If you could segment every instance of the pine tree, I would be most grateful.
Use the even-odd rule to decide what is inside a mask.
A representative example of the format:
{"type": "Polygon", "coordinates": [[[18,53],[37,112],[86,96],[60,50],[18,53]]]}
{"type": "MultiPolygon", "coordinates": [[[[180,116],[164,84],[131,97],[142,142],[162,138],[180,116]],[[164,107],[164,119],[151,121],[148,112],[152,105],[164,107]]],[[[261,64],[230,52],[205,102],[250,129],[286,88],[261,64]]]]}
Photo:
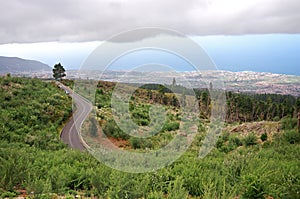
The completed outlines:
{"type": "Polygon", "coordinates": [[[174,76],[173,78],[172,85],[173,89],[176,85],[176,80],[174,76]]]}
{"type": "Polygon", "coordinates": [[[66,76],[64,67],[59,63],[57,64],[55,64],[54,67],[53,72],[53,76],[55,79],[56,80],[61,81],[63,77],[64,77],[66,76]]]}

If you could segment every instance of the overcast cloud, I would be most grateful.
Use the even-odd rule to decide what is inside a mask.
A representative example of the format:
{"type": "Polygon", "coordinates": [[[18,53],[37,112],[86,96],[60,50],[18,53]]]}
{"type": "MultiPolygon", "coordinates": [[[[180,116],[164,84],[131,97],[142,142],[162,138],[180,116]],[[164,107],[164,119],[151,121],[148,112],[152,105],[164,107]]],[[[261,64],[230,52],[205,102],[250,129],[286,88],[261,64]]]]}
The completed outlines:
{"type": "Polygon", "coordinates": [[[8,0],[1,2],[0,13],[0,43],[23,43],[55,41],[74,42],[102,40],[120,32],[139,27],[152,26],[173,29],[189,35],[217,35],[222,34],[226,35],[245,34],[286,33],[300,33],[300,4],[299,0],[190,0],[186,1],[178,0],[72,0],[52,0],[48,1],[40,0],[8,0]]]}

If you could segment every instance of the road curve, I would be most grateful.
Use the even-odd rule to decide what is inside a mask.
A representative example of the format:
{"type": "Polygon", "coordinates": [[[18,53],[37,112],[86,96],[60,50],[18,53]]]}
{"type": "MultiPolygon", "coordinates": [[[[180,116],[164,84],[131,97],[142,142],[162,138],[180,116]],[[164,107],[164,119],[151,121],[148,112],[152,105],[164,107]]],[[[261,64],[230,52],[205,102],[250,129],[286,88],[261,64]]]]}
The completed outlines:
{"type": "Polygon", "coordinates": [[[83,141],[79,131],[82,124],[91,111],[92,109],[92,104],[86,100],[86,99],[74,92],[69,88],[61,84],[57,84],[71,96],[73,100],[74,105],[75,103],[76,110],[73,114],[73,115],[65,125],[63,128],[60,136],[62,141],[66,144],[70,146],[71,148],[76,149],[83,151],[86,147],[85,148],[86,145],[84,141],[83,141]]]}

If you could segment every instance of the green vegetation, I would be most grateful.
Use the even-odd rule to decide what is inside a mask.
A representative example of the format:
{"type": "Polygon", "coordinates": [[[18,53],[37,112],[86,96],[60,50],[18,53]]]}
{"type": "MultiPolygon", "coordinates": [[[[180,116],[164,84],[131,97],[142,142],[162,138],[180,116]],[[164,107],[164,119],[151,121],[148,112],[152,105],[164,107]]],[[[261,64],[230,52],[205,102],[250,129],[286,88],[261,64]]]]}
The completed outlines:
{"type": "Polygon", "coordinates": [[[267,140],[268,138],[268,137],[267,133],[263,133],[260,137],[261,141],[263,141],[263,142],[267,140]]]}
{"type": "Polygon", "coordinates": [[[258,144],[257,143],[257,139],[256,135],[252,134],[247,135],[244,139],[244,142],[246,146],[250,146],[258,144]]]}
{"type": "Polygon", "coordinates": [[[0,138],[1,142],[18,144],[22,145],[24,144],[42,149],[59,149],[64,147],[59,141],[59,131],[63,124],[70,116],[72,111],[70,106],[71,100],[63,91],[58,89],[55,83],[45,83],[37,79],[28,79],[7,76],[0,78],[0,132],[1,130],[0,138]]]}
{"type": "Polygon", "coordinates": [[[287,142],[290,142],[288,143],[293,144],[300,143],[300,133],[295,130],[289,130],[285,132],[284,136],[287,142]]]}
{"type": "MultiPolygon", "coordinates": [[[[283,118],[293,118],[300,109],[300,99],[290,95],[264,94],[252,94],[240,93],[226,92],[227,103],[227,107],[226,122],[230,123],[239,122],[247,122],[269,120],[278,121],[283,118]]],[[[191,95],[195,94],[199,104],[199,108],[201,117],[205,119],[209,117],[210,113],[210,95],[208,89],[188,89],[179,85],[171,85],[173,91],[180,94],[191,95]]],[[[160,85],[154,84],[147,84],[149,85],[144,85],[140,88],[157,91],[162,90],[166,95],[171,92],[167,87],[161,88],[160,85]]],[[[170,105],[179,106],[179,103],[176,102],[170,105]]],[[[169,99],[165,101],[171,102],[173,100],[169,99]]],[[[178,102],[178,98],[174,100],[178,102]]],[[[169,105],[171,103],[164,103],[169,105]]]]}
{"type": "Polygon", "coordinates": [[[55,64],[53,70],[53,76],[55,79],[56,80],[62,81],[62,78],[66,76],[64,67],[60,64],[62,63],[57,63],[59,64],[55,64]]]}
{"type": "MultiPolygon", "coordinates": [[[[289,127],[279,132],[275,131],[267,135],[267,139],[260,137],[253,132],[245,136],[225,130],[220,137],[216,147],[203,159],[197,158],[201,142],[205,136],[205,123],[199,124],[202,128],[189,150],[179,159],[172,164],[160,170],[141,174],[135,174],[125,173],[111,169],[99,162],[86,152],[81,152],[70,149],[60,142],[59,137],[60,129],[71,113],[71,99],[53,83],[48,83],[35,79],[14,78],[9,76],[0,78],[1,125],[0,154],[0,198],[15,197],[23,191],[35,198],[59,198],[60,194],[67,198],[74,198],[76,194],[82,197],[114,198],[134,198],[159,199],[206,198],[300,198],[300,160],[299,156],[300,140],[292,121],[281,120],[289,127]]],[[[168,141],[177,129],[181,115],[177,105],[160,99],[172,99],[172,95],[168,93],[151,92],[152,98],[145,98],[151,94],[146,90],[141,90],[131,99],[132,109],[146,121],[149,122],[149,116],[146,110],[151,103],[158,102],[165,105],[166,111],[166,128],[161,130],[158,135],[145,139],[123,137],[122,132],[114,127],[110,107],[109,96],[114,85],[111,83],[103,84],[99,86],[96,104],[99,109],[97,113],[99,123],[106,128],[105,133],[115,138],[128,139],[130,144],[130,150],[144,150],[148,148],[159,148],[165,143],[160,140],[168,141]]],[[[130,114],[141,129],[148,127],[139,122],[140,117],[130,114]]],[[[205,112],[205,103],[201,103],[205,112]]],[[[185,99],[189,100],[188,91],[185,99]]],[[[229,124],[229,128],[237,124],[229,124]]],[[[208,96],[202,95],[203,99],[208,96]]]]}
{"type": "Polygon", "coordinates": [[[282,125],[282,129],[286,130],[290,130],[295,128],[297,125],[297,119],[295,118],[283,118],[281,121],[282,125]]]}

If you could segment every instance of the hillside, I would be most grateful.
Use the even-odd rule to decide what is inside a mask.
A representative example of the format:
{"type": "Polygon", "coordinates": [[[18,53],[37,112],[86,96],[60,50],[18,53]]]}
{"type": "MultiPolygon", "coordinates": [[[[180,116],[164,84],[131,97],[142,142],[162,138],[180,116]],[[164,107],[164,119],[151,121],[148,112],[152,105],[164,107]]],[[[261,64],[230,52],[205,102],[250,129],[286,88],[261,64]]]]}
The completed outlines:
{"type": "MultiPolygon", "coordinates": [[[[195,93],[199,99],[200,119],[198,133],[188,151],[178,160],[169,166],[150,174],[144,180],[150,180],[150,186],[156,187],[146,194],[146,198],[257,198],[299,198],[299,188],[300,177],[298,173],[299,167],[299,152],[300,134],[295,130],[297,122],[293,116],[295,109],[299,109],[299,100],[291,96],[258,94],[254,95],[227,93],[227,100],[228,108],[225,126],[213,150],[203,159],[196,158],[199,153],[199,148],[205,145],[208,125],[207,120],[210,112],[209,99],[205,90],[200,90],[195,93]],[[279,112],[273,111],[277,106],[279,112]],[[169,185],[162,185],[163,181],[169,185]]],[[[186,93],[185,97],[180,93],[177,101],[174,95],[159,85],[148,85],[136,89],[128,102],[131,115],[121,114],[124,109],[123,105],[114,106],[110,100],[116,86],[115,82],[98,81],[95,103],[97,108],[97,120],[102,128],[100,132],[93,131],[93,121],[85,126],[88,131],[84,131],[83,137],[92,149],[96,149],[100,145],[110,147],[109,142],[126,151],[136,151],[141,153],[153,150],[158,150],[173,141],[176,135],[182,136],[181,140],[190,138],[188,132],[183,125],[188,121],[183,118],[184,114],[178,103],[178,99],[183,103],[183,99],[188,104],[193,101],[188,89],[180,87],[174,89],[182,89],[181,93],[186,93]],[[166,114],[165,123],[155,131],[149,131],[151,121],[150,106],[163,105],[166,114]],[[153,136],[144,138],[129,136],[125,131],[134,132],[142,136],[148,132],[153,136]],[[122,117],[131,119],[138,127],[134,127],[129,123],[121,123],[122,117]],[[185,131],[179,131],[182,126],[185,131]]],[[[118,97],[135,87],[135,84],[118,84],[118,97]]],[[[119,192],[117,196],[121,198],[130,193],[132,198],[144,198],[143,193],[133,192],[125,193],[119,192]]],[[[138,184],[133,181],[129,185],[134,187],[138,184]]],[[[153,112],[154,120],[160,117],[153,112]]],[[[123,176],[112,179],[124,180],[123,176]]],[[[127,165],[122,165],[124,170],[127,165]]],[[[147,161],[147,166],[151,164],[147,161]]],[[[139,177],[144,175],[134,175],[139,177]]],[[[134,190],[139,190],[136,186],[134,190]]]]}
{"type": "Polygon", "coordinates": [[[13,74],[18,73],[16,74],[20,73],[44,71],[51,71],[51,67],[41,62],[33,60],[29,60],[23,59],[16,57],[6,57],[0,56],[0,74],[12,73],[13,74]]]}
{"type": "Polygon", "coordinates": [[[0,141],[10,143],[14,142],[20,144],[24,144],[38,148],[45,149],[53,149],[62,147],[62,143],[56,142],[59,138],[58,128],[71,116],[71,99],[63,91],[58,89],[55,83],[47,83],[37,79],[32,79],[13,77],[8,76],[0,77],[0,141]]]}
{"type": "MultiPolygon", "coordinates": [[[[71,113],[71,99],[53,83],[45,82],[35,78],[20,78],[7,76],[0,78],[0,198],[12,198],[19,195],[25,198],[115,198],[159,199],[238,198],[299,198],[300,182],[299,168],[300,135],[296,130],[296,123],[291,117],[292,110],[279,114],[285,118],[278,117],[276,122],[269,121],[261,122],[259,120],[272,120],[276,114],[268,113],[268,108],[283,99],[287,105],[297,107],[296,101],[287,96],[271,96],[257,95],[250,99],[256,104],[270,101],[268,106],[260,106],[261,112],[266,112],[265,116],[257,117],[249,117],[247,109],[240,102],[244,101],[244,96],[232,94],[230,99],[236,103],[229,104],[232,108],[237,107],[239,114],[227,113],[232,117],[216,143],[216,147],[203,159],[198,158],[200,148],[203,144],[207,125],[205,118],[199,126],[199,131],[189,149],[175,162],[156,171],[145,173],[127,173],[113,169],[102,162],[97,161],[91,154],[70,149],[59,140],[59,131],[71,113]],[[252,122],[243,123],[245,118],[252,122]]],[[[177,131],[181,118],[180,107],[172,94],[160,87],[156,90],[154,85],[148,88],[141,88],[135,91],[130,102],[131,120],[142,129],[146,129],[151,119],[148,114],[150,105],[158,103],[166,109],[166,122],[158,134],[145,139],[132,137],[119,129],[113,122],[110,100],[115,83],[111,82],[99,82],[96,95],[97,119],[103,130],[113,143],[125,151],[142,153],[149,150],[155,150],[166,145],[177,131]]],[[[102,138],[96,134],[86,135],[96,143],[102,138]]],[[[203,116],[207,114],[209,110],[202,102],[203,116]]],[[[186,102],[190,104],[191,98],[186,89],[186,102]]],[[[204,90],[201,94],[203,103],[206,95],[204,90]]],[[[125,90],[133,85],[125,85],[125,90]]],[[[188,136],[181,134],[183,139],[188,136]]]]}

